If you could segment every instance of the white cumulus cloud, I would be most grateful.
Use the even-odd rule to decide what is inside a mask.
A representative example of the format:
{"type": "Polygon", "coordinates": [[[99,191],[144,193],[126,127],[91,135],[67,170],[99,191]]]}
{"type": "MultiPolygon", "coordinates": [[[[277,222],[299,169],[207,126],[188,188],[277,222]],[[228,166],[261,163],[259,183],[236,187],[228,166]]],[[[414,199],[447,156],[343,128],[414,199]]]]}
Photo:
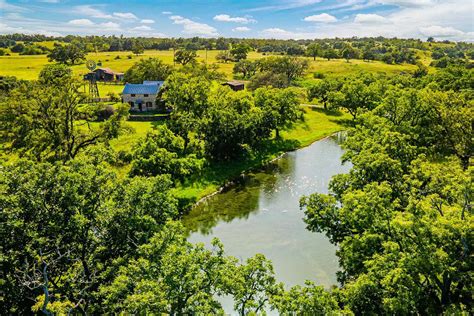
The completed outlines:
{"type": "Polygon", "coordinates": [[[336,17],[326,13],[321,13],[323,14],[314,15],[305,17],[303,20],[307,22],[330,23],[338,22],[336,17]]]}
{"type": "Polygon", "coordinates": [[[69,21],[68,24],[79,26],[90,26],[95,25],[91,20],[87,19],[74,19],[69,21]]]}
{"type": "Polygon", "coordinates": [[[213,36],[217,36],[218,34],[216,29],[208,24],[196,22],[184,17],[175,15],[170,17],[174,24],[181,25],[183,26],[183,33],[191,35],[213,36]]]}
{"type": "Polygon", "coordinates": [[[144,24],[151,24],[155,23],[155,21],[151,19],[142,19],[140,22],[144,24]]]}
{"type": "Polygon", "coordinates": [[[147,31],[152,30],[152,28],[148,26],[144,25],[142,25],[140,26],[135,27],[131,30],[143,31],[147,31]]]}
{"type": "Polygon", "coordinates": [[[114,11],[113,16],[124,19],[131,19],[135,20],[138,19],[136,15],[132,13],[128,12],[115,12],[114,11]]]}
{"type": "Polygon", "coordinates": [[[115,18],[111,15],[106,13],[101,10],[90,5],[81,5],[73,8],[74,12],[74,13],[89,16],[95,18],[108,19],[115,18]]]}
{"type": "Polygon", "coordinates": [[[106,30],[111,31],[120,30],[120,25],[118,23],[112,22],[107,22],[103,23],[100,23],[99,26],[100,27],[106,30]]]}
{"type": "Polygon", "coordinates": [[[253,18],[245,16],[246,17],[233,17],[227,14],[221,14],[214,16],[213,20],[220,22],[229,22],[246,24],[250,23],[254,23],[257,21],[253,19],[253,18]]]}
{"type": "Polygon", "coordinates": [[[376,14],[357,14],[354,19],[354,22],[357,23],[388,23],[389,21],[388,19],[380,15],[376,14]]]}
{"type": "Polygon", "coordinates": [[[459,36],[465,34],[465,33],[452,27],[445,27],[434,25],[426,27],[422,27],[420,28],[420,32],[424,35],[430,37],[446,37],[459,36]]]}
{"type": "Polygon", "coordinates": [[[313,33],[298,32],[294,32],[279,28],[273,27],[275,28],[268,28],[263,30],[259,33],[260,37],[266,38],[277,39],[306,39],[315,38],[315,34],[313,33]]]}
{"type": "Polygon", "coordinates": [[[232,29],[233,32],[247,32],[251,31],[251,29],[247,27],[243,26],[239,27],[237,27],[232,29]]]}

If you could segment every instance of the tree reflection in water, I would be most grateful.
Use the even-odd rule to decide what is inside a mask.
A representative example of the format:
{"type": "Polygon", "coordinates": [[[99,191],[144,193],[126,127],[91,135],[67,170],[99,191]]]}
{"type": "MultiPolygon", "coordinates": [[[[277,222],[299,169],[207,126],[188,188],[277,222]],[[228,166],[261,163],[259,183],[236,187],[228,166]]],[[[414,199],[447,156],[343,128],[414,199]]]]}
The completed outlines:
{"type": "Polygon", "coordinates": [[[204,201],[192,209],[188,215],[183,218],[183,223],[190,233],[199,231],[201,234],[206,235],[212,234],[212,228],[216,226],[219,222],[230,222],[235,219],[247,219],[251,213],[259,212],[259,202],[262,194],[264,194],[264,198],[268,199],[272,197],[276,190],[282,177],[292,174],[294,166],[295,159],[290,157],[284,157],[287,159],[279,159],[269,164],[257,172],[244,175],[235,180],[233,185],[227,188],[222,192],[204,201]]]}

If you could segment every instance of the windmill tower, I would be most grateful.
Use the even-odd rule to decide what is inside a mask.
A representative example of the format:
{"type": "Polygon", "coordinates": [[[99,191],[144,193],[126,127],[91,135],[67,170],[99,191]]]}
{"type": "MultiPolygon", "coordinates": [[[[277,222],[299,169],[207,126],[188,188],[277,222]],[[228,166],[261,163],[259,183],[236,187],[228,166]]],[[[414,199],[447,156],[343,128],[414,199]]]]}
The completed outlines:
{"type": "Polygon", "coordinates": [[[93,71],[95,70],[97,65],[96,64],[93,60],[88,60],[86,63],[86,67],[88,68],[90,72],[87,77],[89,82],[89,95],[91,99],[92,102],[96,102],[94,101],[100,98],[95,74],[93,71]]]}

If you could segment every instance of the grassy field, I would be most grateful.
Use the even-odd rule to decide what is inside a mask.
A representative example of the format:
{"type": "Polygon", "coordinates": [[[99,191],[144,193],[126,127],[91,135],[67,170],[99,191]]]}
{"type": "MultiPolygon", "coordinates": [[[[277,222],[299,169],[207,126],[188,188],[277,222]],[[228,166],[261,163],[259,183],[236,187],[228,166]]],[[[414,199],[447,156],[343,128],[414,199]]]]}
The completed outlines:
{"type": "MultiPolygon", "coordinates": [[[[378,61],[368,62],[357,60],[346,61],[341,59],[327,61],[329,60],[317,58],[314,62],[312,58],[307,58],[310,63],[310,68],[308,73],[318,72],[330,76],[340,76],[351,72],[363,70],[371,72],[380,72],[390,74],[399,73],[405,71],[414,71],[415,65],[389,65],[378,61]]],[[[162,51],[150,50],[139,56],[134,55],[129,52],[110,52],[88,53],[87,58],[97,62],[101,62],[103,67],[108,67],[118,72],[124,72],[142,58],[156,57],[161,59],[166,63],[173,64],[173,51],[162,51]]],[[[13,53],[11,56],[0,56],[0,75],[16,76],[21,79],[25,79],[29,80],[36,79],[43,66],[49,63],[46,55],[22,56],[13,53]]],[[[229,79],[232,78],[232,71],[234,63],[217,63],[216,56],[219,51],[198,51],[198,61],[206,61],[211,64],[218,64],[221,71],[225,73],[229,79]]],[[[71,66],[76,76],[80,77],[88,71],[84,64],[71,66]]],[[[258,52],[251,52],[247,59],[254,60],[266,57],[258,52]]]]}
{"type": "MultiPolygon", "coordinates": [[[[416,68],[412,65],[389,65],[378,61],[368,62],[357,60],[346,61],[341,59],[327,61],[329,60],[318,58],[314,62],[312,58],[307,58],[310,62],[310,73],[317,71],[329,75],[341,75],[345,74],[349,71],[356,71],[363,70],[373,72],[398,73],[402,71],[409,71],[416,68]]],[[[118,72],[124,72],[131,67],[134,63],[143,58],[156,57],[161,59],[166,63],[173,64],[173,51],[160,51],[152,50],[138,56],[134,55],[129,52],[110,52],[88,53],[87,58],[97,62],[101,62],[103,67],[108,67],[118,72]]],[[[0,74],[16,77],[29,80],[36,79],[43,66],[49,63],[46,55],[22,56],[13,53],[11,56],[0,56],[0,74]]],[[[215,58],[218,52],[214,50],[206,52],[204,51],[198,51],[198,61],[206,61],[211,64],[217,63],[221,71],[231,78],[234,63],[218,63],[215,58]]],[[[84,64],[71,66],[76,76],[81,76],[88,71],[84,64]]],[[[258,52],[251,52],[247,59],[254,60],[266,57],[258,52]]]]}

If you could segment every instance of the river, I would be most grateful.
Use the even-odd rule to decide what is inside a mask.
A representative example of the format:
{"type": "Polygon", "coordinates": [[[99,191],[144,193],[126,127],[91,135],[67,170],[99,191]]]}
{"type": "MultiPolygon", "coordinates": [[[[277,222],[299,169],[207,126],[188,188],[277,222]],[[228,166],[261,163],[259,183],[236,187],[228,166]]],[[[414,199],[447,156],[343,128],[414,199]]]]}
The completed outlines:
{"type": "Polygon", "coordinates": [[[186,227],[190,230],[189,241],[195,243],[201,242],[208,245],[215,236],[223,242],[227,254],[237,257],[243,261],[257,253],[262,253],[272,261],[277,279],[289,286],[304,284],[304,280],[311,280],[318,284],[328,287],[337,283],[336,276],[338,265],[335,246],[330,243],[324,234],[309,232],[303,220],[304,214],[299,207],[299,199],[314,192],[327,193],[329,181],[333,175],[349,172],[350,164],[342,165],[340,159],[343,151],[339,145],[341,134],[337,134],[316,142],[307,147],[288,153],[259,171],[250,173],[241,178],[237,183],[223,193],[215,195],[197,206],[183,220],[186,227]]]}

